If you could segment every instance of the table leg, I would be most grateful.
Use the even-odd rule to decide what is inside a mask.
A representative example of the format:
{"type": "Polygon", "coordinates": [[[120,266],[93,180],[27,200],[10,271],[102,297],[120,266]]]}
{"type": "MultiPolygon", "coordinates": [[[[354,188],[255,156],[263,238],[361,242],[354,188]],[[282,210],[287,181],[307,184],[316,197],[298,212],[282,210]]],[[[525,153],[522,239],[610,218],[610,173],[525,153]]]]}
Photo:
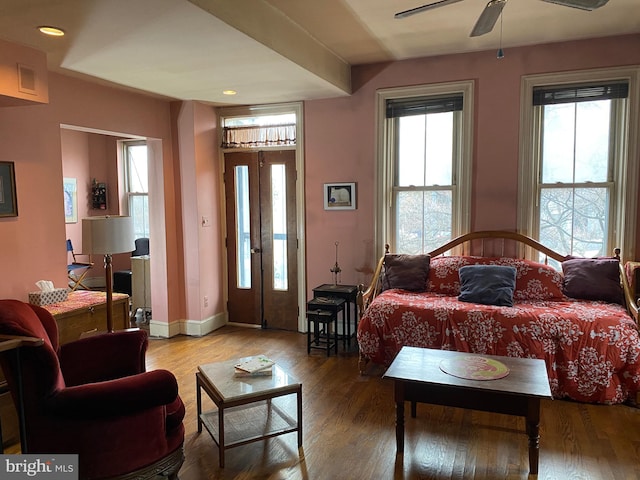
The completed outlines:
{"type": "Polygon", "coordinates": [[[301,385],[297,393],[297,413],[298,419],[297,417],[298,427],[298,448],[301,448],[303,443],[302,410],[302,387],[301,385]]]}
{"type": "Polygon", "coordinates": [[[343,309],[343,320],[346,320],[343,323],[343,333],[345,336],[343,344],[344,349],[346,350],[347,346],[351,346],[350,339],[351,341],[350,318],[350,303],[347,301],[345,301],[343,309]]]}
{"type": "Polygon", "coordinates": [[[197,429],[198,433],[202,433],[202,424],[201,415],[202,411],[201,394],[201,389],[199,377],[198,373],[196,373],[196,380],[197,402],[197,429]]]}
{"type": "Polygon", "coordinates": [[[221,405],[218,408],[219,436],[219,464],[220,468],[224,468],[225,437],[224,426],[224,409],[221,405]]]}
{"type": "Polygon", "coordinates": [[[529,455],[529,464],[530,474],[538,474],[539,454],[539,442],[540,438],[539,434],[540,402],[536,399],[529,399],[528,412],[526,420],[526,429],[528,437],[529,455]]]}
{"type": "Polygon", "coordinates": [[[404,448],[404,414],[405,392],[405,387],[404,382],[395,379],[394,384],[394,398],[396,405],[396,440],[397,454],[403,454],[404,448]]]}

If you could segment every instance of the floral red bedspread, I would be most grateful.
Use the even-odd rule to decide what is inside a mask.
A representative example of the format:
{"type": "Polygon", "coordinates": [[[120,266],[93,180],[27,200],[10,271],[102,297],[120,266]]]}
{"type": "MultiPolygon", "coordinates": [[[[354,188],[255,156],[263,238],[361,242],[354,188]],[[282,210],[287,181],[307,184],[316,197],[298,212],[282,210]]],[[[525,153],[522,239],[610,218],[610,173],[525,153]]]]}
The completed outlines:
{"type": "Polygon", "coordinates": [[[570,299],[532,300],[518,300],[513,307],[500,307],[461,302],[454,296],[431,292],[417,293],[394,289],[382,293],[370,304],[358,326],[357,336],[361,354],[376,363],[388,366],[403,346],[434,348],[484,354],[545,359],[552,392],[555,398],[570,398],[578,401],[610,404],[621,403],[635,396],[640,387],[640,338],[634,322],[622,306],[602,302],[570,299]]]}

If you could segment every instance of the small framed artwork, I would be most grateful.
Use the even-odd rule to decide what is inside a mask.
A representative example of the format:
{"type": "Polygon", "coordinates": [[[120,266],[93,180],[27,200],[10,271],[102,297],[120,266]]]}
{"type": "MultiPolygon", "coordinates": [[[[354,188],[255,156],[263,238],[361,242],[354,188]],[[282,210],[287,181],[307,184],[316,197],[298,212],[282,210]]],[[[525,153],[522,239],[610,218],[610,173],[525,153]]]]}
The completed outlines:
{"type": "Polygon", "coordinates": [[[76,178],[63,178],[64,203],[65,223],[77,223],[78,219],[77,216],[77,182],[76,178]]]}
{"type": "Polygon", "coordinates": [[[324,210],[356,210],[356,183],[328,183],[324,184],[324,210]]]}
{"type": "Polygon", "coordinates": [[[18,217],[16,188],[15,177],[14,162],[0,162],[0,217],[18,217]]]}

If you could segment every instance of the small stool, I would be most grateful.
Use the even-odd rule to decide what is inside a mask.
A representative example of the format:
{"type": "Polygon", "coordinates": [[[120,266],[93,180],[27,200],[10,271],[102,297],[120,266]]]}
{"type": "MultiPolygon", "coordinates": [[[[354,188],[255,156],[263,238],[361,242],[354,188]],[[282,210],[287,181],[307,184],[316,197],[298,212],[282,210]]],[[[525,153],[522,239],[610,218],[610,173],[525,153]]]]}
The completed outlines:
{"type": "Polygon", "coordinates": [[[326,349],[327,356],[330,356],[331,349],[334,348],[337,356],[338,343],[337,324],[337,315],[331,311],[319,310],[307,310],[307,345],[308,355],[312,349],[326,349]],[[331,330],[333,323],[333,340],[331,330]],[[311,325],[313,322],[313,330],[311,325]]]}
{"type": "Polygon", "coordinates": [[[328,357],[332,348],[334,348],[337,356],[338,348],[338,327],[337,322],[338,312],[344,311],[345,300],[340,298],[318,297],[307,302],[307,337],[308,354],[314,348],[326,349],[328,357]],[[331,329],[333,323],[333,340],[331,337],[331,329]],[[313,332],[311,327],[313,322],[313,332]]]}

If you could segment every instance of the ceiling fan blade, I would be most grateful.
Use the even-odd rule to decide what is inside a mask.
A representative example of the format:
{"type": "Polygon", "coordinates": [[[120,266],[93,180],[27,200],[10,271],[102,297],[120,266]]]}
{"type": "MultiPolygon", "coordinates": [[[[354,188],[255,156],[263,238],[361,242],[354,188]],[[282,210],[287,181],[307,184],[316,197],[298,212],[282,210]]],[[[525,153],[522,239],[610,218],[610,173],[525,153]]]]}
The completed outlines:
{"type": "Polygon", "coordinates": [[[397,19],[405,18],[412,15],[428,10],[444,6],[462,1],[463,0],[439,0],[439,1],[404,11],[396,13],[393,17],[397,19]]]}
{"type": "Polygon", "coordinates": [[[470,35],[472,37],[480,36],[490,32],[493,28],[506,4],[506,0],[491,0],[486,6],[477,21],[470,35]]]}
{"type": "Polygon", "coordinates": [[[590,11],[601,7],[608,3],[608,0],[542,0],[548,3],[552,3],[569,7],[590,11]]]}

